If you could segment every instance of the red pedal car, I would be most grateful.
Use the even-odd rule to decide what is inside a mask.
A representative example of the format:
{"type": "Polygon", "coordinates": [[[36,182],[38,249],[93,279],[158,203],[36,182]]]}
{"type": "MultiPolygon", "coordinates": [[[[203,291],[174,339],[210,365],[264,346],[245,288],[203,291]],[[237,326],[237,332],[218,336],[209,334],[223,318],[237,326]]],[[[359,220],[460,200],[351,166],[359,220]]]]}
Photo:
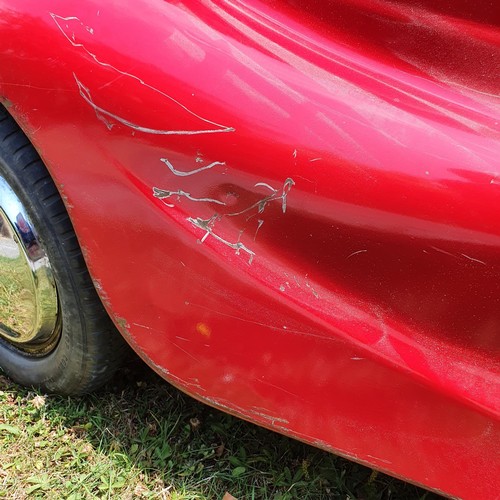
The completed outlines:
{"type": "Polygon", "coordinates": [[[83,394],[103,383],[119,364],[123,343],[108,317],[133,349],[166,380],[200,400],[237,416],[454,497],[492,499],[500,493],[500,355],[500,11],[486,2],[439,0],[353,0],[296,2],[292,0],[148,0],[105,2],[94,0],[0,0],[0,320],[0,367],[16,381],[52,392],[83,394]]]}

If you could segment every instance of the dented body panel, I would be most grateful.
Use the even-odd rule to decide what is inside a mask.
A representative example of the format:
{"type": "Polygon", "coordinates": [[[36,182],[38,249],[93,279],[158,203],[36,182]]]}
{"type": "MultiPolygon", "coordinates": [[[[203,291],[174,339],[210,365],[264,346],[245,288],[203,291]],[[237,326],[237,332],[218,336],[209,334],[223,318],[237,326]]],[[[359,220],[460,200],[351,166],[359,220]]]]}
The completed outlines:
{"type": "Polygon", "coordinates": [[[120,331],[137,352],[167,380],[202,401],[259,424],[435,490],[463,498],[494,498],[500,490],[498,445],[500,434],[499,346],[500,338],[500,143],[499,109],[500,36],[498,15],[466,2],[365,2],[360,0],[309,2],[302,10],[292,2],[237,0],[103,2],[67,0],[0,0],[0,97],[41,154],[63,196],[99,294],[120,331]]]}

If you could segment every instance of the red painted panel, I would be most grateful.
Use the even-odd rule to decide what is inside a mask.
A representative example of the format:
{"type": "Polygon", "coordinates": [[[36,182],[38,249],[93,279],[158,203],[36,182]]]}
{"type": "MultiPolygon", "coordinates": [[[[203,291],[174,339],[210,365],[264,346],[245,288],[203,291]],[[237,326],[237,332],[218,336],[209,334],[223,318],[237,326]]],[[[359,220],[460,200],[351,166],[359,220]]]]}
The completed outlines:
{"type": "Polygon", "coordinates": [[[37,2],[2,0],[0,4],[0,93],[43,156],[65,198],[90,269],[106,307],[126,338],[163,377],[196,397],[245,418],[448,494],[468,498],[494,498],[499,490],[499,418],[500,232],[499,109],[500,33],[495,12],[465,2],[386,2],[354,0],[302,3],[246,0],[185,2],[150,0],[112,3],[47,0],[37,2]]]}

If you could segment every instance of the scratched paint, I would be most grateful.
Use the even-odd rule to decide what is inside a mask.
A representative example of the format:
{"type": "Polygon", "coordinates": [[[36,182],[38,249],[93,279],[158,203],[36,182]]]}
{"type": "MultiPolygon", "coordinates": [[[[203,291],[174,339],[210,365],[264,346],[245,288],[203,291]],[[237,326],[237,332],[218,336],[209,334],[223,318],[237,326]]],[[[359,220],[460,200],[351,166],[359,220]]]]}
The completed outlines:
{"type": "MultiPolygon", "coordinates": [[[[169,198],[173,196],[177,196],[179,198],[184,197],[192,201],[197,202],[204,202],[213,203],[221,205],[226,205],[225,203],[219,200],[211,198],[197,198],[193,197],[188,193],[180,189],[175,191],[171,191],[154,187],[153,188],[153,196],[159,199],[163,200],[169,198]]],[[[173,207],[173,205],[167,204],[168,205],[173,207]]]]}
{"type": "MultiPolygon", "coordinates": [[[[147,127],[131,121],[97,104],[92,96],[90,88],[85,85],[73,71],[73,75],[80,95],[83,99],[94,111],[98,119],[103,122],[110,131],[113,127],[115,122],[139,132],[155,135],[191,135],[221,132],[233,132],[235,129],[204,118],[195,113],[166,93],[148,84],[138,76],[120,69],[108,63],[101,60],[80,41],[75,38],[74,24],[91,35],[95,32],[91,27],[86,25],[76,16],[63,17],[54,13],[49,13],[59,30],[71,45],[84,51],[99,65],[113,70],[121,75],[132,79],[168,99],[199,120],[216,128],[193,130],[170,130],[147,127]]],[[[291,178],[287,178],[284,183],[281,192],[264,182],[258,183],[253,187],[264,187],[272,192],[250,206],[240,211],[221,215],[215,214],[209,219],[203,219],[199,217],[188,217],[188,221],[194,226],[204,230],[206,234],[199,240],[202,244],[209,236],[235,250],[237,255],[244,251],[249,257],[248,264],[252,263],[255,253],[239,240],[245,229],[241,230],[238,239],[234,242],[224,238],[215,232],[213,228],[216,221],[222,217],[235,217],[256,209],[258,214],[263,213],[270,202],[281,199],[282,212],[286,214],[287,202],[287,196],[295,182],[291,178]]],[[[199,198],[182,189],[171,190],[153,187],[153,196],[163,201],[167,207],[174,208],[173,204],[166,201],[173,197],[184,198],[194,202],[212,203],[225,206],[225,202],[213,198],[203,197],[199,198]]],[[[204,166],[188,171],[177,170],[167,158],[160,158],[174,175],[182,177],[193,175],[225,164],[224,162],[216,161],[204,166]]],[[[254,242],[260,228],[264,224],[264,219],[259,219],[258,224],[254,237],[254,242]]],[[[197,53],[195,58],[202,59],[203,54],[197,53]]],[[[184,47],[187,47],[185,38],[183,38],[184,47]]],[[[194,48],[189,46],[189,51],[194,48]]]]}
{"type": "MultiPolygon", "coordinates": [[[[261,199],[247,208],[238,212],[226,214],[214,214],[210,219],[206,219],[189,217],[187,220],[194,226],[206,231],[204,236],[200,239],[200,243],[204,242],[208,236],[210,236],[233,249],[238,256],[242,250],[249,256],[248,264],[251,264],[256,253],[240,241],[241,235],[245,230],[245,228],[241,229],[237,242],[231,242],[214,232],[214,225],[224,217],[235,217],[251,211],[257,209],[256,213],[260,214],[264,212],[268,204],[277,200],[281,200],[282,212],[286,214],[287,202],[287,197],[292,187],[295,183],[292,178],[287,178],[284,182],[281,192],[264,182],[256,183],[254,187],[264,187],[273,193],[261,199]]],[[[259,218],[257,230],[255,234],[254,241],[258,231],[265,221],[259,218]]]]}
{"type": "MultiPolygon", "coordinates": [[[[193,216],[188,217],[187,221],[196,227],[206,232],[198,241],[203,244],[209,236],[235,250],[235,254],[240,256],[241,252],[248,254],[248,264],[252,264],[255,252],[240,241],[241,236],[247,227],[240,229],[237,241],[231,241],[214,231],[215,224],[225,217],[234,217],[254,211],[256,212],[247,218],[247,222],[255,215],[263,213],[270,202],[281,201],[282,212],[286,214],[287,204],[287,196],[295,183],[292,178],[286,178],[280,191],[269,184],[264,182],[255,183],[254,187],[266,189],[272,193],[265,196],[246,208],[236,212],[221,214],[215,213],[209,219],[193,216]]],[[[176,196],[179,201],[182,197],[195,202],[214,203],[222,206],[226,206],[225,202],[212,198],[205,197],[197,198],[182,189],[172,190],[152,187],[153,196],[161,200],[170,208],[175,208],[174,204],[164,201],[176,196]]],[[[179,177],[185,177],[201,173],[217,166],[225,166],[226,162],[216,161],[204,166],[187,171],[178,169],[166,158],[160,158],[172,174],[179,177]]],[[[264,219],[258,219],[253,241],[255,242],[258,232],[264,223],[264,219]]],[[[199,162],[199,155],[195,161],[199,162]]],[[[315,297],[317,292],[313,291],[315,297]]]]}
{"type": "Polygon", "coordinates": [[[113,125],[101,119],[104,115],[136,131],[157,135],[193,135],[217,133],[232,132],[236,131],[233,127],[229,127],[203,117],[191,110],[168,94],[150,85],[139,77],[131,73],[122,70],[110,64],[99,59],[96,54],[89,51],[84,44],[75,39],[75,34],[74,25],[83,29],[91,35],[93,35],[93,29],[83,23],[78,17],[74,16],[63,17],[51,12],[49,14],[61,33],[72,46],[80,49],[87,53],[98,65],[112,70],[125,77],[133,79],[141,85],[157,93],[174,104],[182,109],[187,114],[197,119],[205,127],[209,124],[210,128],[202,128],[195,130],[157,129],[145,127],[134,123],[109,111],[97,105],[92,98],[90,94],[90,90],[80,81],[75,73],[73,73],[76,82],[81,96],[94,110],[99,119],[105,123],[109,130],[113,125]]]}
{"type": "Polygon", "coordinates": [[[209,235],[218,241],[231,248],[235,250],[235,254],[239,255],[242,250],[245,253],[249,256],[248,264],[251,264],[255,255],[255,252],[251,250],[242,243],[239,240],[235,242],[231,242],[223,238],[214,232],[212,227],[215,216],[210,219],[206,220],[199,218],[194,218],[190,217],[187,219],[192,225],[205,231],[205,235],[200,239],[200,243],[203,243],[209,235]]]}
{"type": "MultiPolygon", "coordinates": [[[[88,88],[80,81],[75,73],[72,73],[78,87],[80,95],[89,106],[94,109],[97,117],[111,130],[114,125],[109,119],[114,120],[119,123],[136,131],[148,134],[157,135],[195,135],[222,132],[230,132],[235,130],[227,128],[218,130],[172,130],[158,129],[146,127],[140,125],[132,122],[96,104],[95,103],[88,88]]],[[[188,110],[192,114],[198,118],[208,123],[214,123],[202,118],[188,110]]],[[[174,101],[179,105],[181,104],[172,99],[174,101]]],[[[188,109],[181,105],[184,109],[188,109]]]]}
{"type": "MultiPolygon", "coordinates": [[[[159,158],[169,169],[174,175],[183,177],[186,176],[190,176],[201,172],[207,170],[211,169],[216,166],[224,166],[225,162],[216,161],[211,163],[208,165],[195,169],[188,171],[181,171],[175,168],[170,161],[166,158],[159,158]]],[[[196,162],[204,161],[197,157],[196,162]]]]}
{"type": "Polygon", "coordinates": [[[261,199],[247,208],[237,212],[226,214],[227,217],[234,217],[251,211],[257,207],[257,213],[263,213],[269,203],[276,200],[281,200],[283,213],[286,213],[287,203],[287,198],[288,194],[295,183],[292,178],[286,178],[280,195],[278,190],[265,183],[256,183],[254,187],[264,187],[272,191],[273,193],[261,199]]]}

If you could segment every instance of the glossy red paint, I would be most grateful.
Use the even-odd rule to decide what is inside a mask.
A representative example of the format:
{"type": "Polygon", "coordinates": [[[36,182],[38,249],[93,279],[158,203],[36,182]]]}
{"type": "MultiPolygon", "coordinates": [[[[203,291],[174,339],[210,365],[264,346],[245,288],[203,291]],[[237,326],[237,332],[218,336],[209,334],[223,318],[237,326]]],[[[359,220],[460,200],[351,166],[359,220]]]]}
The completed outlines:
{"type": "Polygon", "coordinates": [[[499,104],[500,46],[499,13],[482,4],[459,1],[390,2],[359,0],[303,2],[235,0],[105,2],[66,0],[0,0],[0,95],[42,155],[64,197],[101,298],[122,333],[141,356],[167,380],[201,400],[249,420],[447,494],[465,498],[495,498],[499,491],[500,394],[499,385],[500,270],[500,149],[499,104]]]}

